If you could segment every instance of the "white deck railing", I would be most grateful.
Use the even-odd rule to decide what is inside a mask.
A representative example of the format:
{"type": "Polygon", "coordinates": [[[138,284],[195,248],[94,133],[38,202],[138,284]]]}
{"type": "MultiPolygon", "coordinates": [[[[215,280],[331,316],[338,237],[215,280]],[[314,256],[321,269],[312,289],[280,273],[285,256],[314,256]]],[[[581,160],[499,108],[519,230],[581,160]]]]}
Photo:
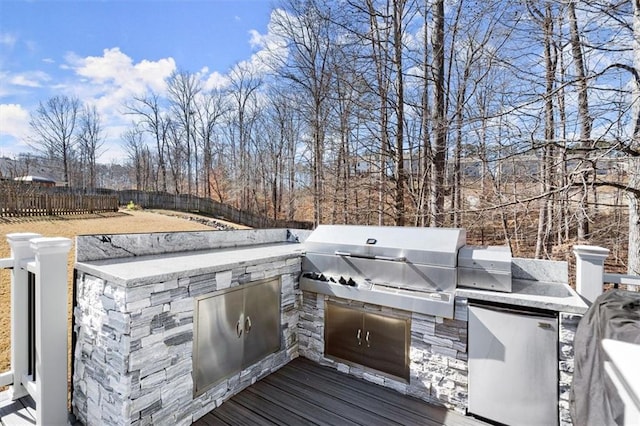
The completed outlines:
{"type": "Polygon", "coordinates": [[[625,286],[627,290],[636,291],[640,290],[640,276],[610,273],[605,273],[604,268],[604,263],[609,253],[608,249],[596,246],[576,245],[573,249],[576,259],[576,290],[579,294],[590,302],[592,302],[603,292],[604,284],[610,283],[617,287],[621,285],[625,286]]]}
{"type": "Polygon", "coordinates": [[[11,270],[11,366],[9,371],[0,374],[0,386],[8,386],[11,399],[16,400],[28,394],[32,396],[36,405],[36,421],[37,425],[48,424],[66,424],[68,415],[67,404],[67,337],[68,333],[67,308],[67,256],[72,244],[71,240],[66,238],[43,238],[39,234],[27,233],[7,234],[7,240],[11,249],[11,258],[0,259],[0,268],[11,270]]]}
{"type": "Polygon", "coordinates": [[[603,279],[605,283],[610,283],[614,284],[614,287],[617,288],[621,285],[625,286],[627,290],[632,291],[640,291],[640,276],[629,275],[625,274],[621,274],[605,273],[603,279]]]}

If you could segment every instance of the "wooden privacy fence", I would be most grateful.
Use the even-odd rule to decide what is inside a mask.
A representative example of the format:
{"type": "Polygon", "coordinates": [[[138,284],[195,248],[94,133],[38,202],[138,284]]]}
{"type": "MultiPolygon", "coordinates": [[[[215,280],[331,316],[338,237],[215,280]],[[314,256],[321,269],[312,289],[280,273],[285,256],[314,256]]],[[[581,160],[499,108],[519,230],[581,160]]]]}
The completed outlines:
{"type": "Polygon", "coordinates": [[[42,188],[31,193],[19,193],[14,190],[0,191],[0,217],[13,217],[81,214],[85,213],[116,212],[121,205],[126,205],[131,202],[148,209],[161,209],[197,212],[256,228],[283,228],[312,229],[313,222],[283,220],[270,218],[262,215],[238,209],[228,205],[206,198],[181,194],[171,194],[164,192],[151,192],[132,190],[93,190],[93,194],[87,194],[72,188],[42,188]]]}
{"type": "Polygon", "coordinates": [[[107,195],[63,194],[38,193],[30,194],[17,194],[5,193],[0,195],[0,216],[9,217],[37,216],[52,215],[66,215],[87,213],[108,212],[114,212],[118,211],[119,204],[117,196],[107,195]]]}
{"type": "Polygon", "coordinates": [[[131,202],[144,208],[150,209],[154,208],[183,211],[198,212],[232,222],[256,228],[283,228],[310,229],[314,226],[312,222],[275,219],[245,211],[210,199],[182,194],[171,194],[163,192],[149,192],[133,190],[118,191],[120,203],[125,205],[131,202]]]}

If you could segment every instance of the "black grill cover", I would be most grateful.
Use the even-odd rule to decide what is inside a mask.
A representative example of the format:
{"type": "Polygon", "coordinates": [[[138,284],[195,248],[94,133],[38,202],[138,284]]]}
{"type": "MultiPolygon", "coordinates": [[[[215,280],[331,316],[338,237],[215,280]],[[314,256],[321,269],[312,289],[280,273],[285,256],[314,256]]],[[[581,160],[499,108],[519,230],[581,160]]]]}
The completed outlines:
{"type": "Polygon", "coordinates": [[[617,290],[610,290],[599,296],[585,314],[578,325],[574,340],[574,374],[570,396],[571,417],[574,425],[588,425],[601,426],[623,424],[624,407],[613,384],[604,370],[604,363],[606,356],[601,345],[602,339],[610,339],[640,344],[640,293],[617,290]]]}

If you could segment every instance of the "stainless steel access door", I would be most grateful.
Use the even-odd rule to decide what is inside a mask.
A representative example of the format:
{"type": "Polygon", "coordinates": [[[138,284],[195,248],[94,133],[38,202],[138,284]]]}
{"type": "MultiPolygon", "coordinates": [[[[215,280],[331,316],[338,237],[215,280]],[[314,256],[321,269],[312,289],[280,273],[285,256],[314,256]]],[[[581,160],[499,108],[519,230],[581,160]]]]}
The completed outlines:
{"type": "Polygon", "coordinates": [[[364,317],[364,341],[366,362],[364,364],[393,376],[402,378],[409,382],[410,367],[409,362],[410,323],[410,319],[403,319],[371,313],[366,313],[364,317]]]}
{"type": "Polygon", "coordinates": [[[404,380],[409,381],[409,363],[410,319],[397,317],[369,312],[331,302],[327,302],[325,306],[325,356],[362,365],[404,380]]]}
{"type": "Polygon", "coordinates": [[[280,320],[281,290],[280,279],[276,278],[258,285],[253,285],[246,288],[244,302],[244,322],[245,341],[243,354],[242,367],[247,367],[260,360],[269,354],[278,351],[280,347],[280,331],[281,325],[280,320]]]}
{"type": "Polygon", "coordinates": [[[366,361],[362,349],[362,345],[364,337],[363,332],[363,312],[359,310],[334,303],[327,302],[325,306],[325,355],[360,364],[364,364],[366,361]]]}
{"type": "Polygon", "coordinates": [[[469,342],[469,413],[502,423],[515,426],[522,425],[540,425],[549,426],[558,424],[558,363],[557,359],[558,331],[558,323],[557,318],[536,313],[489,307],[470,305],[468,338],[469,342]]]}
{"type": "Polygon", "coordinates": [[[244,322],[243,315],[244,292],[242,287],[219,295],[203,298],[196,300],[196,317],[194,341],[194,393],[199,394],[231,373],[241,369],[243,349],[243,326],[244,322]]]}
{"type": "Polygon", "coordinates": [[[230,376],[249,366],[280,349],[281,337],[280,309],[281,291],[280,277],[274,278],[219,291],[196,298],[194,333],[194,394],[198,395],[230,376]]]}

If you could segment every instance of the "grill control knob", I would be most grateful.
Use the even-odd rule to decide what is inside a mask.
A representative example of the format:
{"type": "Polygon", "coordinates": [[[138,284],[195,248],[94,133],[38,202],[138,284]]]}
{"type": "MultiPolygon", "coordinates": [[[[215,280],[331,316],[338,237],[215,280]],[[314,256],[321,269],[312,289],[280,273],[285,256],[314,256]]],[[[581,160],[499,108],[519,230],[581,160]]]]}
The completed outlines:
{"type": "Polygon", "coordinates": [[[357,286],[356,282],[350,277],[348,281],[347,280],[347,285],[355,287],[356,286],[357,286]]]}
{"type": "Polygon", "coordinates": [[[341,276],[338,281],[339,283],[343,285],[347,285],[347,280],[342,276],[341,276]]]}

